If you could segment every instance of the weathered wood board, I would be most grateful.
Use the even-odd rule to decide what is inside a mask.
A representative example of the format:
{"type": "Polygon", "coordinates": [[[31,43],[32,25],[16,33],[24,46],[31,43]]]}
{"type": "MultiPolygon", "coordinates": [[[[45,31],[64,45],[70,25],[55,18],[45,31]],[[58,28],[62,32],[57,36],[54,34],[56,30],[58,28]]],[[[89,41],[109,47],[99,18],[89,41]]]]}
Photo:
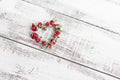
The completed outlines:
{"type": "MultiPolygon", "coordinates": [[[[101,71],[105,73],[113,76],[119,78],[120,76],[120,71],[119,73],[120,67],[120,57],[119,55],[120,51],[119,46],[120,48],[120,36],[116,34],[96,28],[93,26],[79,21],[68,17],[58,13],[52,10],[47,9],[33,5],[23,1],[19,1],[15,0],[15,2],[10,2],[12,3],[8,5],[6,2],[3,7],[0,7],[0,26],[5,26],[0,29],[0,35],[1,35],[27,45],[34,47],[38,49],[49,53],[55,56],[63,58],[67,60],[90,67],[90,68],[101,72],[101,71]],[[52,18],[58,19],[56,20],[63,25],[63,32],[60,39],[58,40],[58,44],[55,46],[50,50],[42,48],[32,40],[31,41],[30,34],[31,32],[30,27],[32,22],[36,22],[37,23],[39,21],[49,20],[52,18]],[[7,5],[9,6],[4,6],[7,5]]],[[[45,35],[45,39],[46,38],[50,37],[48,35],[49,31],[42,35],[45,35]]]]}
{"type": "Polygon", "coordinates": [[[102,29],[109,31],[110,31],[119,35],[120,35],[120,1],[118,0],[69,0],[71,1],[67,0],[62,1],[64,0],[23,0],[26,1],[32,4],[37,4],[35,5],[41,6],[45,8],[51,9],[55,11],[57,11],[57,12],[62,14],[73,18],[89,24],[94,25],[94,26],[99,28],[102,29]]]}
{"type": "MultiPolygon", "coordinates": [[[[44,5],[37,3],[41,6],[36,6],[34,2],[29,3],[24,1],[18,0],[1,0],[0,3],[0,36],[11,40],[14,41],[15,45],[21,45],[18,49],[14,47],[13,42],[11,42],[7,44],[8,41],[4,43],[4,39],[0,38],[2,39],[0,43],[1,58],[1,68],[0,66],[1,73],[1,77],[0,79],[5,80],[3,79],[8,80],[9,78],[12,80],[35,80],[39,77],[42,77],[39,79],[48,80],[59,80],[59,76],[61,80],[67,80],[65,79],[73,80],[81,80],[82,75],[83,76],[82,80],[115,80],[117,79],[111,77],[115,77],[119,79],[120,79],[120,54],[119,56],[120,51],[119,46],[120,48],[120,35],[112,32],[97,28],[95,26],[82,22],[79,20],[74,19],[69,16],[64,15],[53,10],[52,10],[42,7],[40,7],[44,5]],[[63,31],[61,35],[57,45],[52,48],[51,50],[43,48],[37,44],[30,37],[31,30],[30,29],[31,23],[33,22],[37,23],[39,21],[43,21],[53,19],[57,19],[57,22],[61,23],[63,27],[63,31]],[[43,70],[39,72],[38,71],[36,76],[32,74],[29,75],[29,67],[31,71],[34,67],[32,66],[43,68],[43,70]],[[49,56],[52,55],[56,56],[53,58],[59,57],[59,58],[61,62],[61,59],[63,64],[58,64],[59,60],[55,63],[50,63],[55,61],[54,59],[50,60],[47,59],[49,56]],[[72,69],[69,72],[68,68],[63,68],[65,65],[71,64],[74,66],[73,69],[75,71],[79,71],[80,68],[80,72],[75,72],[74,76],[71,71],[72,69]],[[22,66],[23,72],[19,74],[19,72],[14,74],[14,68],[16,71],[16,64],[19,64],[18,67],[22,66]],[[62,72],[57,75],[55,75],[55,73],[60,71],[55,68],[55,67],[59,67],[57,66],[64,66],[59,68],[62,70],[66,69],[66,71],[67,71],[63,77],[64,72],[62,72]],[[46,59],[46,63],[43,61],[40,65],[38,64],[39,60],[37,56],[41,57],[46,59]],[[39,54],[39,52],[42,54],[46,53],[51,54],[47,56],[43,57],[43,56],[39,54]],[[32,48],[26,49],[24,52],[24,46],[22,45],[25,45],[32,48]],[[20,55],[12,54],[8,55],[6,54],[10,52],[11,53],[17,53],[20,55]],[[29,57],[34,55],[33,53],[37,53],[36,54],[34,58],[29,57]],[[21,57],[21,55],[27,56],[29,55],[30,56],[26,58],[27,57],[21,57]],[[50,72],[45,72],[43,71],[47,70],[50,72]],[[29,53],[31,54],[26,54],[30,52],[28,51],[33,51],[29,53]],[[9,65],[12,65],[8,67],[4,67],[9,65]],[[68,77],[72,75],[71,79],[68,77]],[[50,76],[46,75],[50,73],[50,76]],[[90,78],[86,76],[90,75],[90,78]],[[10,58],[9,60],[5,58],[10,58]],[[28,64],[25,62],[27,60],[28,64]],[[47,63],[50,61],[49,65],[47,63]],[[55,69],[53,72],[51,70],[55,69]],[[44,72],[42,73],[40,75],[40,72],[44,72]],[[54,67],[51,67],[51,65],[54,66],[54,67]],[[84,75],[84,70],[85,72],[85,76],[84,75]],[[35,49],[37,50],[32,50],[35,49]],[[35,51],[38,50],[40,51],[35,51]],[[26,63],[21,63],[24,62],[26,63]],[[39,66],[42,65],[44,66],[39,66]]],[[[43,38],[49,38],[51,31],[50,29],[50,31],[43,33],[42,33],[45,37],[43,38]]],[[[48,7],[47,4],[46,7],[48,7]]]]}
{"type": "Polygon", "coordinates": [[[34,49],[15,42],[4,38],[0,37],[0,80],[42,80],[40,79],[45,80],[119,80],[109,76],[95,71],[84,67],[70,62],[62,59],[60,58],[55,57],[51,55],[47,54],[44,52],[37,50],[34,49]]]}

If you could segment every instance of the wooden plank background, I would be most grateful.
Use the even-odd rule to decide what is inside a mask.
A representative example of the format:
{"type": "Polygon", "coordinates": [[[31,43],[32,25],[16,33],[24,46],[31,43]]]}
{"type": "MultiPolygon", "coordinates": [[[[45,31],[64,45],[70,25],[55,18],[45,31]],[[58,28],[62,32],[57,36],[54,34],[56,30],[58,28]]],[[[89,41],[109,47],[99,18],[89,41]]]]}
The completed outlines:
{"type": "Polygon", "coordinates": [[[119,13],[120,15],[119,9],[120,11],[120,1],[118,0],[74,0],[68,1],[70,0],[63,0],[65,1],[61,0],[23,0],[33,4],[35,4],[39,6],[41,6],[45,8],[51,9],[58,12],[62,14],[73,18],[78,20],[89,24],[99,28],[102,29],[112,32],[116,34],[120,35],[120,17],[119,13]]]}
{"type": "MultiPolygon", "coordinates": [[[[0,32],[0,56],[0,79],[3,80],[36,80],[40,79],[45,80],[115,80],[120,79],[120,54],[119,56],[120,51],[119,46],[120,48],[120,37],[119,32],[113,29],[113,27],[108,27],[108,28],[102,25],[103,23],[101,22],[102,27],[97,27],[95,26],[80,20],[79,21],[80,17],[74,16],[71,15],[75,13],[69,13],[72,8],[68,9],[60,6],[59,2],[55,1],[58,5],[51,4],[46,1],[42,0],[35,1],[31,0],[24,1],[18,0],[1,0],[0,3],[0,27],[1,25],[0,32]],[[57,19],[57,22],[61,23],[63,27],[62,28],[63,32],[58,41],[58,44],[51,49],[45,49],[40,46],[33,41],[30,37],[31,30],[30,29],[31,23],[34,22],[50,20],[51,19],[57,19]],[[53,9],[58,9],[58,11],[57,12],[53,9]],[[61,11],[65,9],[65,12],[61,11]],[[69,15],[64,15],[67,14],[69,15]],[[78,18],[77,20],[76,17],[78,18]]],[[[45,38],[49,38],[49,34],[50,32],[49,31],[44,34],[45,38]]],[[[86,16],[86,18],[95,20],[99,22],[100,21],[95,18],[93,19],[92,17],[86,16]]],[[[83,19],[85,15],[81,14],[80,14],[83,19]]]]}
{"type": "Polygon", "coordinates": [[[46,80],[89,80],[118,80],[114,78],[101,73],[95,71],[73,63],[62,59],[60,58],[55,57],[45,53],[46,52],[39,51],[35,49],[23,45],[7,39],[1,38],[0,39],[0,48],[1,46],[0,53],[1,51],[0,58],[0,79],[3,80],[41,80],[39,79],[46,80]]]}

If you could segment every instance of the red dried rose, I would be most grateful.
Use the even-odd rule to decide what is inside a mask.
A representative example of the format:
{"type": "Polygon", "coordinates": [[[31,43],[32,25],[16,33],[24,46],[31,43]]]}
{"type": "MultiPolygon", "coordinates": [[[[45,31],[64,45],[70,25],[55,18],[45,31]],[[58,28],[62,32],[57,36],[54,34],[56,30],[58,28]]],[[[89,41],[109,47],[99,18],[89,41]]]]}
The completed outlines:
{"type": "Polygon", "coordinates": [[[32,27],[32,31],[37,31],[37,27],[32,27]]]}
{"type": "Polygon", "coordinates": [[[31,35],[32,39],[36,39],[38,36],[38,34],[36,33],[34,33],[31,35]]]}
{"type": "Polygon", "coordinates": [[[51,19],[50,23],[52,26],[56,23],[52,20],[51,19]]]}
{"type": "Polygon", "coordinates": [[[45,26],[43,29],[43,30],[47,30],[45,26]]]}
{"type": "Polygon", "coordinates": [[[46,27],[49,27],[50,25],[49,21],[48,23],[47,21],[45,24],[46,27]]]}
{"type": "Polygon", "coordinates": [[[39,43],[40,43],[41,39],[42,38],[36,38],[36,42],[39,43]]]}
{"type": "Polygon", "coordinates": [[[53,37],[56,38],[59,36],[56,34],[54,34],[53,37]]]}
{"type": "Polygon", "coordinates": [[[55,45],[57,41],[55,39],[54,41],[53,39],[52,44],[55,45]]]}
{"type": "Polygon", "coordinates": [[[37,28],[33,22],[32,25],[32,31],[37,31],[37,28]]]}
{"type": "Polygon", "coordinates": [[[42,45],[45,46],[47,44],[46,41],[42,41],[42,45]]]}
{"type": "Polygon", "coordinates": [[[60,25],[58,24],[54,24],[53,27],[58,27],[60,25]]]}
{"type": "Polygon", "coordinates": [[[62,33],[59,31],[54,32],[58,35],[60,35],[62,33]]]}
{"type": "Polygon", "coordinates": [[[33,23],[32,22],[32,27],[36,27],[37,26],[33,23]]]}
{"type": "Polygon", "coordinates": [[[52,44],[48,43],[48,47],[51,48],[52,48],[52,44]]]}
{"type": "Polygon", "coordinates": [[[42,22],[39,22],[37,26],[40,27],[42,27],[42,22]]]}

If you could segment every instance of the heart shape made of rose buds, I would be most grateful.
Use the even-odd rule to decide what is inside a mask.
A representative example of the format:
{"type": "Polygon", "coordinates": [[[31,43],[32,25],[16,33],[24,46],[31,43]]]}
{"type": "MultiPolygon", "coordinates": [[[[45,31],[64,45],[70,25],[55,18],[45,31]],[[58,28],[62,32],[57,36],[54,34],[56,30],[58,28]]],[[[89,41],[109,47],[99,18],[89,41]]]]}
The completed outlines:
{"type": "Polygon", "coordinates": [[[38,23],[36,26],[33,22],[32,25],[31,29],[32,31],[31,37],[33,40],[34,38],[36,42],[42,44],[40,45],[45,46],[49,48],[53,48],[51,47],[56,44],[57,40],[59,37],[61,33],[61,25],[60,24],[56,24],[54,20],[51,20],[51,21],[43,23],[42,22],[38,22],[38,23]],[[38,29],[43,29],[41,30],[46,31],[48,27],[49,27],[53,28],[52,27],[54,28],[54,33],[52,37],[49,42],[48,42],[44,40],[43,41],[41,36],[40,38],[38,32],[37,34],[38,29]]]}

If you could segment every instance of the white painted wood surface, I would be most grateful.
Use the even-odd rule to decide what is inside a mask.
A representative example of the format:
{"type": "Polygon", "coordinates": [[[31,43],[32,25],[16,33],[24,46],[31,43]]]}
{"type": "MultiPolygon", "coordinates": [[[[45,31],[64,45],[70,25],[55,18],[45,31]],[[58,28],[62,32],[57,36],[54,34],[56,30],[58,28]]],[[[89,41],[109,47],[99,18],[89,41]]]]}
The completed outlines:
{"type": "Polygon", "coordinates": [[[45,53],[46,52],[39,51],[32,48],[30,48],[21,44],[14,42],[13,41],[2,38],[0,38],[0,73],[0,80],[42,80],[40,79],[45,80],[119,80],[112,77],[106,75],[84,67],[70,62],[62,59],[60,58],[55,57],[45,53]]]}
{"type": "MultiPolygon", "coordinates": [[[[120,48],[120,37],[119,35],[109,31],[104,30],[97,28],[94,26],[80,21],[64,15],[57,12],[56,11],[41,7],[43,4],[39,4],[40,6],[32,5],[35,3],[34,2],[29,3],[24,1],[18,0],[1,0],[0,3],[0,15],[0,34],[1,38],[0,47],[1,55],[0,66],[1,74],[0,78],[3,80],[15,80],[36,80],[40,79],[45,80],[113,80],[120,79],[120,54],[119,56],[120,51],[119,46],[120,48]],[[52,48],[51,50],[42,48],[32,40],[31,41],[30,34],[31,32],[30,27],[32,22],[35,22],[49,20],[54,18],[58,20],[57,21],[63,25],[63,30],[62,35],[61,35],[57,45],[52,48]],[[33,71],[33,74],[29,74],[30,70],[34,69],[35,66],[35,71],[33,71]],[[23,69],[22,72],[18,70],[16,70],[17,67],[21,69],[23,69]],[[45,61],[41,61],[39,58],[45,59],[45,61]],[[70,63],[70,70],[68,67],[70,63]],[[38,69],[41,71],[36,71],[36,69],[38,69]],[[7,39],[10,39],[10,41],[8,40],[7,39]],[[59,67],[59,69],[56,68],[59,67]],[[18,45],[20,46],[15,46],[18,45]],[[49,56],[52,55],[54,56],[49,56]],[[115,77],[117,78],[112,78],[115,77]]],[[[50,38],[47,36],[49,32],[43,34],[46,38],[50,38]]]]}
{"type": "Polygon", "coordinates": [[[74,18],[79,20],[93,25],[97,27],[105,30],[110,31],[112,32],[120,35],[120,1],[118,0],[69,0],[71,1],[67,0],[23,0],[33,4],[54,10],[63,14],[74,18]]]}

